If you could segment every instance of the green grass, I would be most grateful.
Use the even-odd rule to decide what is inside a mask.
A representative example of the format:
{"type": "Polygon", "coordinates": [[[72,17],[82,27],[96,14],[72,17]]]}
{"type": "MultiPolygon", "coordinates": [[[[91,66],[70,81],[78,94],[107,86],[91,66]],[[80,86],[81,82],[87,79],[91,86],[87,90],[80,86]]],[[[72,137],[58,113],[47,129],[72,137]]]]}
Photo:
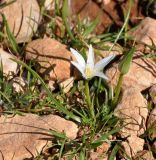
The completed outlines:
{"type": "MultiPolygon", "coordinates": [[[[26,83],[23,88],[24,92],[20,93],[16,93],[13,86],[13,81],[14,77],[10,78],[3,76],[3,69],[1,66],[0,75],[0,98],[3,103],[3,114],[15,114],[32,113],[40,115],[40,116],[50,114],[57,114],[67,119],[74,121],[78,125],[82,135],[73,140],[69,140],[65,135],[51,130],[47,130],[44,132],[49,132],[56,139],[49,148],[55,151],[54,153],[45,155],[44,153],[39,154],[34,160],[55,159],[60,159],[64,156],[68,157],[69,160],[76,156],[81,160],[85,160],[88,159],[90,152],[95,151],[103,142],[110,143],[109,160],[114,160],[114,159],[122,149],[120,145],[120,141],[113,140],[109,137],[115,137],[123,126],[120,126],[120,120],[114,116],[113,112],[118,103],[120,96],[122,81],[121,75],[123,76],[128,72],[132,59],[134,51],[129,44],[132,40],[127,36],[129,19],[130,14],[133,3],[131,2],[121,29],[108,33],[109,32],[99,35],[93,34],[95,29],[99,22],[99,16],[93,22],[81,21],[77,16],[77,23],[71,30],[68,10],[67,0],[64,0],[63,6],[61,9],[59,6],[58,0],[55,0],[55,5],[56,9],[53,16],[48,15],[41,3],[42,12],[45,25],[45,30],[50,36],[65,44],[69,47],[79,50],[86,59],[86,53],[89,44],[92,44],[97,55],[99,51],[109,49],[109,51],[113,50],[118,42],[119,44],[125,47],[120,47],[125,54],[120,64],[120,68],[121,74],[115,91],[113,91],[105,81],[99,78],[94,78],[86,83],[84,80],[76,80],[73,87],[68,94],[63,93],[62,91],[58,89],[53,92],[49,89],[46,83],[33,67],[34,62],[26,63],[24,60],[24,50],[26,43],[22,47],[17,44],[14,36],[11,32],[8,25],[7,20],[3,14],[3,20],[4,24],[2,32],[0,32],[0,40],[1,42],[5,41],[9,50],[16,55],[18,55],[21,60],[12,59],[21,66],[19,74],[22,78],[26,73],[26,83]],[[55,32],[57,27],[57,18],[62,19],[61,33],[58,36],[55,32]],[[114,42],[111,47],[103,45],[106,42],[114,42]],[[43,94],[45,94],[44,98],[40,98],[43,94]]],[[[148,139],[149,143],[152,141],[149,136],[154,132],[151,127],[144,136],[148,139]]],[[[37,33],[36,37],[42,38],[44,34],[37,33]]],[[[155,46],[149,46],[151,49],[155,50],[155,46]]],[[[151,53],[147,53],[147,57],[151,57],[151,53]]],[[[0,7],[4,7],[3,3],[0,7]]]]}

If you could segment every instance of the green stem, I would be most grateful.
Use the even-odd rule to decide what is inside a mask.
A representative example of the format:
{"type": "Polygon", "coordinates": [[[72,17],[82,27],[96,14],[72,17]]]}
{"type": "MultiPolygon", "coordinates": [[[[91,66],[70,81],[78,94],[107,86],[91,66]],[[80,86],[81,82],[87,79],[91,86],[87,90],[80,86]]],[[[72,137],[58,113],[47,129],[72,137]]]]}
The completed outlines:
{"type": "Polygon", "coordinates": [[[126,15],[124,23],[122,26],[121,31],[120,29],[119,33],[116,38],[112,46],[110,47],[109,52],[112,50],[116,43],[119,39],[122,33],[127,25],[127,23],[128,23],[131,11],[132,5],[133,0],[130,0],[130,2],[127,15],[126,15]]]}
{"type": "Polygon", "coordinates": [[[86,80],[85,81],[85,87],[86,101],[89,108],[91,117],[94,119],[95,118],[93,105],[92,104],[90,96],[89,84],[87,83],[90,81],[86,80]]]}
{"type": "Polygon", "coordinates": [[[71,39],[71,40],[76,41],[70,29],[69,22],[68,23],[69,14],[68,1],[69,0],[65,0],[63,1],[62,14],[62,18],[65,26],[68,34],[71,39]]]}
{"type": "Polygon", "coordinates": [[[123,80],[123,76],[125,75],[121,74],[120,74],[119,78],[115,91],[115,96],[113,102],[113,110],[116,105],[117,105],[120,93],[121,89],[122,82],[123,80]]]}

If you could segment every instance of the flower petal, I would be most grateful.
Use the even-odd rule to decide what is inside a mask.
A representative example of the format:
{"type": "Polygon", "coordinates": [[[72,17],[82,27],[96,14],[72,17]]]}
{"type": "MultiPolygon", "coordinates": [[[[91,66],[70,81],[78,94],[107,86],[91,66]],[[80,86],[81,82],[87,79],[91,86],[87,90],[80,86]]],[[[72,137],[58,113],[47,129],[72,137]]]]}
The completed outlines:
{"type": "Polygon", "coordinates": [[[84,78],[86,78],[84,71],[86,69],[84,68],[79,64],[73,61],[70,62],[81,72],[81,73],[84,78]]]}
{"type": "Polygon", "coordinates": [[[72,53],[75,57],[78,63],[79,63],[84,69],[86,64],[84,59],[81,54],[78,53],[75,49],[71,48],[70,49],[72,53]]]}
{"type": "Polygon", "coordinates": [[[113,59],[114,59],[115,55],[111,55],[101,60],[95,64],[95,68],[94,69],[95,71],[99,71],[103,70],[104,67],[113,59]]]}
{"type": "Polygon", "coordinates": [[[95,72],[94,76],[96,76],[102,78],[106,80],[109,80],[107,76],[102,72],[95,72]]]}
{"type": "Polygon", "coordinates": [[[89,47],[88,57],[87,55],[88,59],[87,57],[87,64],[86,65],[91,68],[93,69],[94,67],[94,52],[91,44],[89,47]]]}

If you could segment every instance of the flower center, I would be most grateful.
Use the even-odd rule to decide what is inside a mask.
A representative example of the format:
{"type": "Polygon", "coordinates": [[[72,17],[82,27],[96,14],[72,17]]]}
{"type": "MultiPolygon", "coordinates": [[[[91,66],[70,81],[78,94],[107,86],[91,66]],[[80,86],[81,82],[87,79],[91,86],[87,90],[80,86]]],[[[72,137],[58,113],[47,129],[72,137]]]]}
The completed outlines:
{"type": "Polygon", "coordinates": [[[86,78],[88,79],[93,77],[93,69],[89,67],[86,67],[85,72],[86,78]]]}

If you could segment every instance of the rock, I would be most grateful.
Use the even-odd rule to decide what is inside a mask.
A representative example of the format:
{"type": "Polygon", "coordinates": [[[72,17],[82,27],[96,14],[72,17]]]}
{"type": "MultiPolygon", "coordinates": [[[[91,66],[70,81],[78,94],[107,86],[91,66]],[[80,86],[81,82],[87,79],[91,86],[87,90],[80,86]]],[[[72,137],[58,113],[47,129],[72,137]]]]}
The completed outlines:
{"type": "MultiPolygon", "coordinates": [[[[13,33],[16,38],[17,43],[25,42],[29,41],[34,32],[38,31],[37,30],[40,17],[40,11],[39,6],[36,0],[16,0],[15,2],[1,9],[0,8],[0,12],[4,14],[6,18],[9,25],[10,29],[13,33]]],[[[2,2],[8,2],[11,0],[2,0],[2,2]]],[[[0,18],[0,23],[2,20],[2,18],[0,18]]]]}
{"type": "Polygon", "coordinates": [[[89,160],[95,160],[99,159],[98,153],[96,152],[91,152],[89,156],[89,160]]]}
{"type": "Polygon", "coordinates": [[[112,0],[104,0],[102,1],[104,5],[108,5],[111,1],[112,0]]]}
{"type": "Polygon", "coordinates": [[[38,39],[33,41],[29,43],[26,49],[26,59],[36,61],[39,65],[37,71],[47,78],[49,80],[56,81],[60,82],[65,80],[71,77],[71,64],[70,62],[73,58],[73,56],[71,52],[67,50],[67,47],[59,42],[53,39],[47,38],[43,39],[38,39]]]}
{"type": "Polygon", "coordinates": [[[154,108],[151,112],[148,119],[147,123],[147,127],[150,128],[150,136],[152,139],[156,138],[156,108],[154,108]]]}
{"type": "Polygon", "coordinates": [[[1,116],[0,119],[0,150],[1,151],[0,155],[0,159],[4,159],[2,157],[3,154],[5,160],[11,160],[13,156],[15,160],[19,160],[23,159],[32,158],[32,154],[35,157],[39,153],[41,152],[48,142],[48,141],[51,142],[53,136],[47,131],[50,129],[61,132],[64,132],[67,136],[67,137],[72,139],[76,138],[78,130],[77,125],[70,121],[68,121],[58,116],[54,115],[49,115],[41,117],[31,114],[26,114],[25,116],[21,116],[17,115],[13,117],[8,118],[5,116],[1,116]]]}
{"type": "Polygon", "coordinates": [[[54,0],[45,0],[44,5],[45,9],[48,10],[54,10],[55,6],[54,7],[55,3],[54,5],[54,0]]]}
{"type": "Polygon", "coordinates": [[[136,160],[141,160],[139,159],[148,160],[155,160],[151,151],[145,150],[144,150],[140,152],[133,158],[136,160]]]}
{"type": "Polygon", "coordinates": [[[131,136],[127,138],[127,141],[125,141],[121,142],[121,144],[123,147],[126,154],[130,157],[134,157],[137,153],[138,152],[142,151],[143,149],[144,143],[144,139],[142,139],[136,136],[131,136]]]}
{"type": "Polygon", "coordinates": [[[128,89],[124,90],[121,100],[117,106],[114,112],[114,115],[121,119],[123,121],[122,124],[126,126],[121,129],[121,137],[126,137],[130,135],[141,136],[139,135],[143,134],[146,129],[145,122],[146,124],[147,114],[148,116],[147,102],[146,100],[138,90],[134,88],[126,88],[128,89]]]}
{"type": "Polygon", "coordinates": [[[99,155],[99,153],[92,151],[89,153],[89,157],[88,160],[108,160],[108,155],[99,155]]]}
{"type": "MultiPolygon", "coordinates": [[[[69,152],[71,151],[68,152],[64,155],[63,156],[60,160],[69,160],[70,159],[69,156],[72,155],[73,152],[69,152]]],[[[72,160],[78,160],[79,158],[80,157],[76,154],[72,156],[72,160]]]]}
{"type": "Polygon", "coordinates": [[[24,92],[24,88],[26,83],[22,77],[15,77],[13,80],[13,84],[12,84],[15,92],[19,93],[20,92],[24,92]]]}
{"type": "MultiPolygon", "coordinates": [[[[149,160],[155,160],[155,157],[154,159],[153,155],[151,151],[146,151],[141,157],[142,159],[149,160]]],[[[138,160],[141,158],[139,156],[139,159],[138,160]]]]}
{"type": "Polygon", "coordinates": [[[18,59],[16,57],[3,50],[4,49],[0,48],[0,67],[1,65],[1,61],[3,65],[3,74],[7,76],[16,74],[17,72],[17,67],[18,67],[17,63],[10,59],[10,58],[14,59],[18,59]]]}
{"type": "Polygon", "coordinates": [[[152,150],[156,155],[156,142],[155,140],[152,146],[152,150]]]}
{"type": "MultiPolygon", "coordinates": [[[[116,25],[120,27],[124,26],[123,25],[123,20],[124,14],[123,16],[121,12],[125,13],[127,15],[130,5],[129,1],[127,0],[110,0],[110,2],[106,4],[104,4],[102,8],[104,12],[109,17],[110,17],[112,24],[114,24],[115,27],[116,25]]],[[[133,25],[137,23],[139,21],[137,20],[143,17],[143,16],[139,9],[138,10],[140,3],[140,2],[141,1],[137,0],[132,1],[134,2],[131,8],[130,16],[129,19],[133,25]]],[[[109,0],[104,0],[107,1],[109,0]]]]}
{"type": "MultiPolygon", "coordinates": [[[[124,90],[127,88],[134,87],[138,90],[141,91],[146,89],[150,87],[154,84],[156,83],[156,65],[154,61],[153,61],[149,58],[144,57],[144,55],[140,52],[135,52],[135,56],[134,56],[132,64],[131,64],[129,72],[125,75],[124,76],[122,84],[122,89],[124,90]]],[[[110,85],[114,86],[112,87],[114,88],[117,84],[117,83],[119,76],[120,72],[119,74],[118,65],[120,63],[114,63],[113,66],[106,71],[106,75],[110,80],[110,85]]]]}
{"type": "MultiPolygon", "coordinates": [[[[72,1],[74,0],[71,1],[71,5],[70,9],[71,7],[72,12],[71,14],[76,16],[77,17],[79,14],[79,18],[80,17],[82,21],[87,18],[87,19],[91,21],[95,20],[96,17],[99,16],[100,21],[97,27],[96,26],[96,31],[98,34],[103,33],[103,32],[108,26],[112,24],[112,21],[107,14],[102,11],[102,10],[95,2],[86,0],[76,0],[72,1]]],[[[73,16],[73,21],[74,21],[77,19],[74,17],[73,16]]]]}
{"type": "Polygon", "coordinates": [[[109,143],[103,142],[102,145],[98,146],[96,150],[96,151],[99,155],[103,155],[102,154],[107,152],[111,146],[110,145],[109,143]]]}
{"type": "Polygon", "coordinates": [[[131,33],[128,34],[133,37],[136,41],[144,43],[148,45],[152,45],[154,43],[156,46],[156,30],[155,32],[156,24],[156,20],[149,17],[145,17],[147,18],[143,19],[139,25],[136,30],[131,33]]]}
{"type": "Polygon", "coordinates": [[[73,86],[74,84],[74,77],[72,77],[64,81],[59,84],[61,88],[64,93],[68,93],[73,86]]]}
{"type": "MultiPolygon", "coordinates": [[[[96,17],[99,16],[100,21],[98,25],[95,30],[97,34],[102,34],[105,30],[111,26],[111,25],[117,27],[115,26],[121,27],[123,24],[123,20],[124,16],[122,13],[128,14],[127,13],[127,12],[129,8],[129,1],[127,0],[121,0],[125,2],[117,2],[117,0],[93,0],[95,1],[89,0],[91,1],[85,0],[70,0],[71,4],[70,10],[72,11],[71,17],[72,16],[73,16],[72,21],[75,21],[76,19],[75,17],[79,16],[82,21],[87,19],[88,20],[92,21],[95,20],[96,17]]],[[[132,23],[133,24],[137,22],[140,17],[143,17],[139,9],[138,8],[140,1],[139,0],[135,0],[135,1],[132,6],[130,16],[130,20],[132,23]]]]}
{"type": "Polygon", "coordinates": [[[154,104],[156,104],[156,85],[154,85],[150,88],[149,93],[150,95],[154,104]]]}

